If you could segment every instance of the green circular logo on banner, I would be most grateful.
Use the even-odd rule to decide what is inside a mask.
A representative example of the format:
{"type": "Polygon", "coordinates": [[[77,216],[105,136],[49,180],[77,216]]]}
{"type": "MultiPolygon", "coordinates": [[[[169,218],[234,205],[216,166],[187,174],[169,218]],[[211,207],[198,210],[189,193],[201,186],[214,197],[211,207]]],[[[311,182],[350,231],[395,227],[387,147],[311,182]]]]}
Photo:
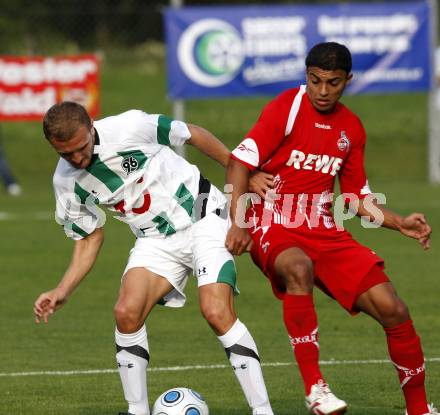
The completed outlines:
{"type": "Polygon", "coordinates": [[[235,73],[240,67],[243,61],[241,51],[241,40],[232,33],[230,32],[218,31],[214,31],[204,35],[199,41],[195,51],[197,60],[201,68],[211,75],[221,75],[235,73]]]}
{"type": "Polygon", "coordinates": [[[178,56],[179,62],[185,74],[194,82],[203,86],[214,87],[220,86],[228,83],[237,75],[242,66],[244,59],[243,44],[240,36],[236,29],[228,23],[218,19],[205,19],[197,22],[188,27],[179,40],[178,49],[178,56]]]}

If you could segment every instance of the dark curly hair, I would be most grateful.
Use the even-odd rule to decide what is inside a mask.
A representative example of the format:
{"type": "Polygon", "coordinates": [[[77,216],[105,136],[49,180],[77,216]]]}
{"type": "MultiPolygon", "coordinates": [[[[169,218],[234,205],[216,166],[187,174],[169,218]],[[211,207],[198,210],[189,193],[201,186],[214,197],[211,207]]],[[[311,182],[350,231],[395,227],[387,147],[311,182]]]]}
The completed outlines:
{"type": "Polygon", "coordinates": [[[352,66],[352,59],[351,54],[347,47],[341,44],[334,42],[327,42],[323,43],[319,43],[311,48],[305,60],[306,67],[317,67],[321,69],[330,71],[339,69],[344,70],[347,74],[351,72],[352,66]]]}

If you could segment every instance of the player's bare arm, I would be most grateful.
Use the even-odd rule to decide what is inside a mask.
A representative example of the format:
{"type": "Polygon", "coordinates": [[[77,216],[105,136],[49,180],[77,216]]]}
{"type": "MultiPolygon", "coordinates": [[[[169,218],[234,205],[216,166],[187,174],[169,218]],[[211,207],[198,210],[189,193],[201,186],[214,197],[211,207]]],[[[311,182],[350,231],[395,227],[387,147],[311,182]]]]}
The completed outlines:
{"type": "Polygon", "coordinates": [[[247,250],[249,250],[252,242],[247,230],[247,229],[239,227],[236,222],[237,215],[246,210],[246,206],[240,205],[240,203],[244,204],[245,202],[244,198],[239,198],[247,192],[249,180],[249,169],[241,163],[231,158],[228,164],[226,178],[226,183],[232,185],[231,204],[230,212],[232,223],[226,238],[225,245],[230,252],[235,255],[240,255],[247,250]]]}
{"type": "Polygon", "coordinates": [[[215,136],[207,130],[199,126],[192,124],[187,124],[189,130],[191,134],[191,138],[185,142],[188,144],[190,144],[197,148],[197,149],[211,158],[216,161],[224,167],[226,167],[228,163],[230,152],[224,144],[215,136]]]}
{"type": "Polygon", "coordinates": [[[34,311],[36,324],[43,321],[47,324],[49,316],[55,312],[66,303],[69,296],[91,270],[95,262],[104,239],[104,232],[102,228],[97,228],[95,231],[83,239],[76,241],[74,247],[71,261],[63,277],[57,287],[40,295],[34,303],[34,311]]]}
{"type": "MultiPolygon", "coordinates": [[[[422,247],[426,250],[430,248],[430,237],[432,230],[426,219],[424,214],[420,213],[413,213],[405,217],[403,217],[394,212],[383,207],[375,202],[373,202],[374,207],[382,212],[383,218],[382,227],[397,230],[404,235],[418,240],[422,247]]],[[[360,200],[357,215],[361,217],[367,217],[372,222],[377,222],[377,219],[374,213],[369,210],[365,205],[364,200],[360,200]]]]}
{"type": "MultiPolygon", "coordinates": [[[[224,144],[215,136],[207,130],[199,126],[192,124],[187,124],[189,130],[191,134],[191,138],[186,143],[193,145],[195,147],[200,151],[221,164],[223,167],[227,167],[230,155],[230,152],[224,144]]],[[[249,191],[256,193],[261,197],[264,198],[267,191],[273,188],[273,175],[257,170],[249,176],[249,191]]]]}

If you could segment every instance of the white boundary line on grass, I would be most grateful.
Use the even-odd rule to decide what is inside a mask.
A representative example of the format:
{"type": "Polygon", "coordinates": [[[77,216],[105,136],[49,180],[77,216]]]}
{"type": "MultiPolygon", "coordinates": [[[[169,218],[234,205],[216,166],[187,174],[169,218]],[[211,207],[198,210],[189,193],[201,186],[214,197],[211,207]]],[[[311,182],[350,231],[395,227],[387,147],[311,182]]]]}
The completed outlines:
{"type": "MultiPolygon", "coordinates": [[[[37,376],[61,376],[86,375],[117,373],[118,369],[98,369],[94,370],[84,370],[62,371],[44,371],[26,372],[4,373],[0,372],[0,377],[14,377],[37,376]]],[[[178,371],[201,370],[220,369],[229,368],[231,365],[223,364],[215,364],[211,365],[199,365],[179,366],[148,368],[148,372],[169,372],[178,371]]],[[[320,365],[326,365],[330,366],[335,365],[377,364],[392,363],[387,359],[372,359],[368,360],[334,360],[320,361],[320,365]]],[[[276,367],[293,365],[293,362],[275,362],[271,363],[262,363],[262,367],[276,367]]],[[[434,358],[428,358],[424,361],[431,363],[436,362],[440,362],[440,357],[436,357],[434,358]]]]}

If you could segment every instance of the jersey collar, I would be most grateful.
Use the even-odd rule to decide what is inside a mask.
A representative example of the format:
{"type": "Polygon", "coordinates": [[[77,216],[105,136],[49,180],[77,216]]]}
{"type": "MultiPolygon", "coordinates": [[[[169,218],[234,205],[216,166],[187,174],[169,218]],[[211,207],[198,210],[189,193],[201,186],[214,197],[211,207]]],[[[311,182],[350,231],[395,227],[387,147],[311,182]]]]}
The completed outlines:
{"type": "Polygon", "coordinates": [[[99,134],[96,128],[94,128],[95,135],[94,136],[94,141],[93,154],[99,154],[100,150],[100,139],[99,134]]]}

